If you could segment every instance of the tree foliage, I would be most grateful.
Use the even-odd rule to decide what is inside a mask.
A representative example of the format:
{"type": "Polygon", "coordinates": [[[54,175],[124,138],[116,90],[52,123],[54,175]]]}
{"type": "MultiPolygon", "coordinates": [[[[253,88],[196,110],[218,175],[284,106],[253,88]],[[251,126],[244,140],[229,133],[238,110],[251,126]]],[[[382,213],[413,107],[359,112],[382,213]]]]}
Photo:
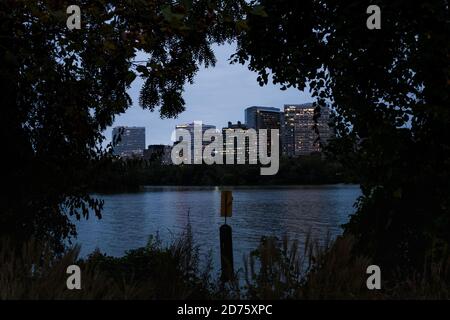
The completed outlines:
{"type": "Polygon", "coordinates": [[[240,2],[193,0],[174,1],[154,0],[81,0],[76,3],[81,8],[81,30],[69,30],[66,25],[68,1],[56,0],[8,0],[0,2],[0,85],[2,98],[1,119],[2,157],[5,161],[3,166],[2,181],[5,188],[0,197],[0,235],[10,234],[19,240],[34,235],[54,242],[61,249],[62,240],[75,233],[75,229],[68,216],[87,217],[92,210],[99,217],[103,203],[88,196],[86,189],[87,183],[96,170],[92,163],[102,164],[108,156],[100,146],[103,140],[102,131],[112,124],[115,116],[126,111],[132,102],[126,91],[137,76],[144,78],[140,101],[142,107],[152,110],[158,109],[162,117],[174,117],[185,108],[182,93],[184,84],[192,80],[200,64],[213,65],[215,61],[211,48],[211,43],[222,43],[235,35],[237,22],[246,6],[240,2]],[[145,61],[136,61],[138,52],[145,56],[145,61]]]}
{"type": "Polygon", "coordinates": [[[317,101],[316,117],[320,115],[320,106],[330,102],[337,114],[335,125],[339,138],[330,150],[341,162],[357,171],[363,193],[358,202],[357,211],[345,227],[346,232],[354,234],[360,250],[375,257],[377,263],[386,267],[416,267],[448,253],[450,241],[450,153],[449,87],[450,83],[450,30],[448,1],[438,0],[417,3],[403,0],[385,1],[349,1],[325,0],[321,1],[259,0],[251,3],[263,7],[265,14],[251,16],[247,22],[247,30],[238,37],[239,47],[233,61],[249,64],[249,69],[258,72],[260,85],[267,84],[271,74],[273,82],[302,89],[309,88],[317,101]],[[366,29],[367,7],[375,4],[381,8],[381,30],[366,29]]]}

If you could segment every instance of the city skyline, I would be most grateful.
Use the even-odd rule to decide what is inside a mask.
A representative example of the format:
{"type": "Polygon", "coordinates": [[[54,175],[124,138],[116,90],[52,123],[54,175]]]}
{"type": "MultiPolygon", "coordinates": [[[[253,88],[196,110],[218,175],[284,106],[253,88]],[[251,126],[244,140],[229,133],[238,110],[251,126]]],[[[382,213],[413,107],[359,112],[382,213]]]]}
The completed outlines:
{"type": "Polygon", "coordinates": [[[146,127],[146,145],[155,144],[172,144],[171,135],[176,125],[183,123],[191,123],[196,120],[200,120],[205,123],[212,124],[219,128],[227,127],[228,121],[235,123],[239,121],[245,123],[244,109],[248,107],[258,105],[282,109],[285,104],[299,104],[314,101],[310,95],[308,89],[301,91],[292,88],[282,91],[278,85],[269,84],[263,87],[259,86],[256,80],[257,74],[248,70],[246,66],[229,64],[228,59],[235,51],[235,44],[228,44],[220,46],[213,46],[217,59],[217,66],[206,69],[201,67],[194,79],[194,85],[187,85],[183,96],[186,103],[186,110],[174,119],[160,119],[158,111],[152,112],[145,110],[138,106],[139,89],[142,82],[141,78],[134,81],[128,92],[133,101],[133,106],[125,113],[117,117],[113,124],[104,133],[106,139],[104,145],[111,142],[112,128],[118,126],[135,126],[146,127]]]}
{"type": "MultiPolygon", "coordinates": [[[[296,157],[322,151],[322,144],[326,144],[332,136],[332,130],[329,125],[330,117],[330,110],[328,107],[321,111],[322,115],[317,121],[317,128],[320,135],[313,129],[314,125],[314,110],[315,108],[313,103],[306,103],[304,104],[287,104],[281,109],[272,107],[260,106],[251,106],[244,109],[245,119],[245,124],[238,120],[235,124],[228,120],[227,126],[221,128],[211,124],[207,124],[201,121],[195,121],[191,123],[179,124],[175,125],[175,130],[182,129],[189,132],[191,139],[191,156],[193,162],[194,156],[194,145],[195,129],[196,125],[200,125],[202,135],[207,129],[213,129],[218,132],[221,132],[224,137],[229,130],[245,130],[278,129],[280,148],[280,153],[289,157],[296,157]],[[321,143],[317,142],[320,136],[321,143]]],[[[141,157],[147,151],[148,155],[155,153],[155,152],[163,154],[170,148],[180,142],[178,133],[173,135],[172,143],[168,144],[159,143],[157,144],[147,144],[145,140],[145,127],[139,127],[119,126],[113,128],[112,140],[115,140],[115,136],[120,130],[124,130],[125,134],[120,144],[114,147],[114,154],[127,157],[138,155],[136,151],[136,142],[138,139],[141,143],[141,157]],[[123,149],[118,152],[119,148],[123,149]]],[[[236,141],[231,144],[224,140],[225,154],[237,152],[237,148],[236,141]]],[[[246,144],[244,160],[248,157],[249,145],[246,144]]],[[[267,144],[267,150],[272,150],[269,137],[267,144]]],[[[207,141],[199,140],[203,147],[208,144],[207,141]]],[[[203,154],[203,149],[199,151],[203,154]]]]}

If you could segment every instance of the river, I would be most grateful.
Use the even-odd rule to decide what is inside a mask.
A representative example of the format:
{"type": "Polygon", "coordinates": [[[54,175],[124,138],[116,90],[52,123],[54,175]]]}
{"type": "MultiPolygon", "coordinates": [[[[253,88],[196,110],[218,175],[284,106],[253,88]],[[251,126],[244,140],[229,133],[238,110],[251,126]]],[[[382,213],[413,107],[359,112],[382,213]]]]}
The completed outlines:
{"type": "MultiPolygon", "coordinates": [[[[108,255],[121,256],[127,250],[144,246],[147,242],[149,235],[158,233],[164,244],[170,243],[185,229],[188,221],[191,223],[194,239],[200,246],[202,254],[210,254],[216,265],[220,258],[219,235],[219,228],[223,221],[219,214],[220,208],[220,187],[174,187],[146,186],[142,192],[105,195],[93,195],[105,201],[102,220],[94,218],[77,222],[78,237],[75,241],[81,245],[81,255],[85,256],[97,248],[108,255]]],[[[334,238],[342,232],[341,225],[347,222],[350,214],[354,211],[353,204],[360,194],[359,185],[340,185],[300,186],[234,187],[226,188],[233,191],[233,216],[226,221],[233,229],[233,243],[234,259],[237,265],[241,265],[243,256],[257,247],[262,236],[274,236],[281,238],[286,234],[291,240],[296,239],[302,244],[308,232],[319,241],[324,240],[328,233],[334,238]]]]}

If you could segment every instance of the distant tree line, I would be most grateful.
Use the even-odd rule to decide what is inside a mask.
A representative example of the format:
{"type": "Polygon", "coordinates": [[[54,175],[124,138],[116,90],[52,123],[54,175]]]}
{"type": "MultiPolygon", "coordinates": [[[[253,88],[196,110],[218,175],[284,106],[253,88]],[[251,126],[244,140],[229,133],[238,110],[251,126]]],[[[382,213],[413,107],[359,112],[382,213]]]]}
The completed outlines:
{"type": "Polygon", "coordinates": [[[162,165],[157,161],[133,160],[115,160],[104,165],[101,169],[101,174],[97,174],[91,186],[93,192],[111,192],[129,190],[136,190],[143,185],[192,185],[196,186],[205,185],[243,185],[319,184],[350,183],[357,183],[357,177],[351,172],[343,167],[339,162],[325,158],[318,154],[296,158],[280,158],[280,168],[278,174],[271,176],[260,175],[260,165],[162,165]]]}

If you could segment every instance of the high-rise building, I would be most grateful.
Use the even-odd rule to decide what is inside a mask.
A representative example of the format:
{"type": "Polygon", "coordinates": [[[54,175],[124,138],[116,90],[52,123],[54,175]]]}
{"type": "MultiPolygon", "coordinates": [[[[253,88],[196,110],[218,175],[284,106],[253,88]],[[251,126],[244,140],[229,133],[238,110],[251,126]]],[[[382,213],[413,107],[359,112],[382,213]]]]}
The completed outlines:
{"type": "Polygon", "coordinates": [[[242,144],[239,140],[235,135],[239,133],[243,134],[247,132],[248,127],[239,121],[235,124],[231,123],[233,122],[228,122],[228,126],[222,129],[223,141],[224,151],[223,149],[224,162],[225,164],[227,155],[228,157],[232,156],[235,164],[238,163],[249,163],[249,152],[250,148],[256,151],[256,145],[251,145],[252,143],[256,143],[247,138],[243,139],[242,144]],[[229,137],[233,137],[232,141],[229,137]]]}
{"type": "MultiPolygon", "coordinates": [[[[282,114],[278,108],[259,106],[253,106],[245,109],[245,119],[247,127],[255,129],[259,133],[259,129],[267,129],[268,132],[267,137],[267,153],[270,157],[271,153],[271,129],[277,129],[281,131],[282,114]]],[[[258,139],[260,137],[258,133],[258,139]]],[[[280,137],[277,138],[280,139],[280,137]]],[[[258,144],[259,147],[259,141],[258,144]]]]}
{"type": "MultiPolygon", "coordinates": [[[[215,125],[211,125],[203,124],[200,120],[198,123],[196,122],[188,124],[184,124],[176,125],[176,129],[184,129],[188,131],[191,137],[190,147],[191,149],[191,162],[193,165],[195,155],[198,159],[202,159],[204,147],[209,144],[209,142],[205,142],[202,138],[206,130],[212,129],[216,129],[215,125]],[[194,133],[194,129],[197,124],[201,129],[201,136],[196,136],[194,133]],[[201,150],[198,150],[194,148],[196,140],[198,144],[202,146],[201,150]]],[[[179,143],[179,141],[175,141],[174,145],[175,144],[179,143]]]]}
{"type": "MultiPolygon", "coordinates": [[[[282,128],[282,148],[283,154],[292,157],[303,155],[307,155],[312,153],[321,151],[319,141],[317,141],[318,135],[314,129],[314,107],[312,103],[308,103],[304,104],[294,104],[284,105],[284,112],[282,128]]],[[[325,145],[332,136],[332,131],[329,125],[330,115],[330,111],[328,107],[321,109],[321,115],[317,120],[317,126],[320,136],[320,142],[325,145]]]]}
{"type": "Polygon", "coordinates": [[[143,157],[143,151],[145,148],[145,127],[133,127],[121,126],[119,127],[114,127],[112,133],[113,149],[113,153],[118,156],[126,158],[133,157],[143,157]]]}
{"type": "Polygon", "coordinates": [[[257,106],[253,106],[245,109],[245,123],[248,128],[252,128],[257,130],[262,129],[280,129],[280,109],[271,107],[257,106]]]}

